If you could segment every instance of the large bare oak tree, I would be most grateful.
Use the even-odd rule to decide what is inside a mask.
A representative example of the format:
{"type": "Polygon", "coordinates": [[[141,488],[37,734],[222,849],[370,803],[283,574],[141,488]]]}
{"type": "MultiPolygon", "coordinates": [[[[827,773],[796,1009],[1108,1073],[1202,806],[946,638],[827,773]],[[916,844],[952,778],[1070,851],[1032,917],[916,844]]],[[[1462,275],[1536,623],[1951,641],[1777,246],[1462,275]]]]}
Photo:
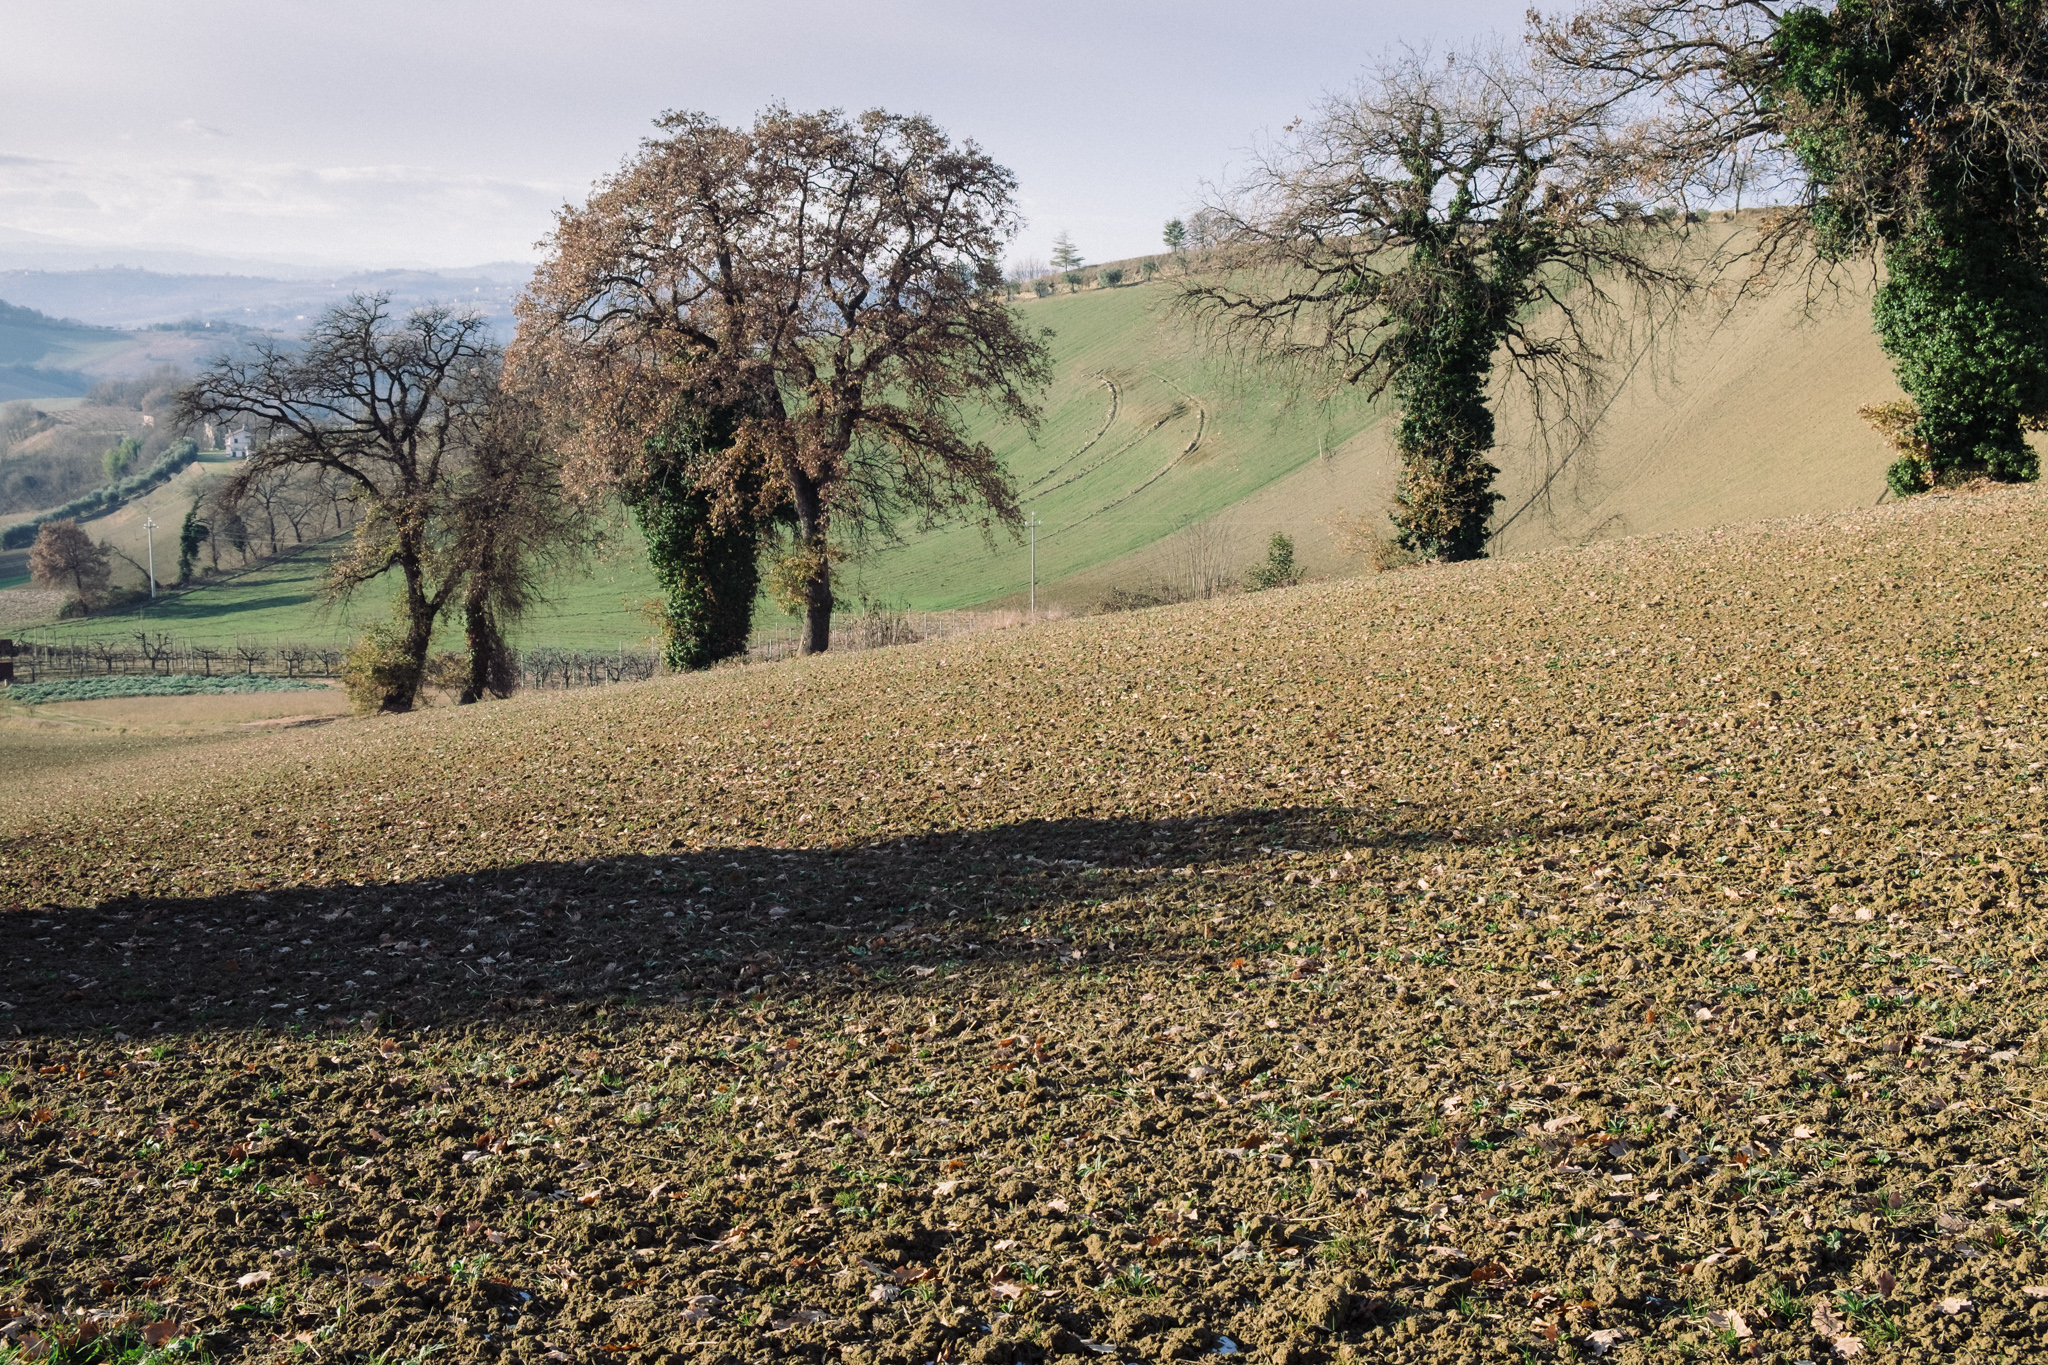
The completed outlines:
{"type": "Polygon", "coordinates": [[[1015,492],[992,450],[973,433],[977,411],[1036,426],[1035,392],[1050,377],[1046,349],[1005,304],[999,256],[1017,229],[1014,177],[970,142],[955,144],[927,118],[886,114],[797,113],[777,106],[746,128],[728,128],[701,114],[668,114],[635,158],[580,205],[561,211],[545,262],[519,308],[520,328],[510,356],[514,378],[573,420],[574,473],[585,486],[640,487],[674,472],[650,468],[650,449],[679,424],[731,433],[694,449],[687,474],[718,525],[761,525],[780,511],[794,520],[794,568],[805,603],[804,652],[827,649],[833,608],[832,562],[851,533],[908,511],[925,520],[974,515],[987,527],[1018,520],[1015,492]]]}
{"type": "Polygon", "coordinates": [[[1674,238],[1637,201],[1636,146],[1610,128],[1606,109],[1566,83],[1549,82],[1499,54],[1480,52],[1439,58],[1409,52],[1386,61],[1351,93],[1329,99],[1260,155],[1208,210],[1223,239],[1205,274],[1184,286],[1180,302],[1222,341],[1261,363],[1324,386],[1361,385],[1374,399],[1390,393],[1400,406],[1401,473],[1394,519],[1400,544],[1425,559],[1459,560],[1482,555],[1496,495],[1489,385],[1500,361],[1529,383],[1543,415],[1574,418],[1604,376],[1603,336],[1652,297],[1687,287],[1674,238]]]}

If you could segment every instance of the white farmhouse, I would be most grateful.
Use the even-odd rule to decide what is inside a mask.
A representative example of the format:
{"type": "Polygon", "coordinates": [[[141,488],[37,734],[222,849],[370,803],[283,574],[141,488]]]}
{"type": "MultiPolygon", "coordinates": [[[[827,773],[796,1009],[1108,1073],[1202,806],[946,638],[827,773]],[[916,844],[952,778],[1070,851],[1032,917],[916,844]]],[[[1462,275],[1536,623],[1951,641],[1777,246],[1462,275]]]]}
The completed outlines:
{"type": "Polygon", "coordinates": [[[227,435],[224,442],[224,449],[230,459],[247,459],[253,451],[253,438],[247,430],[237,430],[227,435]]]}

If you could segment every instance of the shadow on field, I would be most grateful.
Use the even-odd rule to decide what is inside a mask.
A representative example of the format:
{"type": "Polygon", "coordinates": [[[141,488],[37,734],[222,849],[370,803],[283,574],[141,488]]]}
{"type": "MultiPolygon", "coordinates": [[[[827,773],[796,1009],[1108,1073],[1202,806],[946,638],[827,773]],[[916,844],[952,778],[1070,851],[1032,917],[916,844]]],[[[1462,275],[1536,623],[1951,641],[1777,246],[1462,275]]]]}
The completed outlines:
{"type": "Polygon", "coordinates": [[[1419,852],[1453,842],[1476,848],[1515,837],[1515,830],[1460,831],[1390,826],[1347,807],[1287,807],[1161,820],[1066,818],[823,847],[753,845],[510,866],[438,879],[278,888],[205,897],[127,897],[92,906],[24,908],[0,913],[9,960],[0,972],[0,1037],[123,1032],[137,1039],[197,1027],[312,1028],[371,1017],[441,1024],[606,998],[637,1005],[769,994],[820,996],[893,982],[946,981],[980,966],[1036,962],[1048,970],[1086,968],[1123,953],[1201,959],[1194,919],[1267,903],[1313,908],[1339,848],[1359,851],[1361,869],[1378,852],[1419,852]],[[1134,909],[1186,915],[1191,937],[1171,944],[1144,938],[1134,909]]]}

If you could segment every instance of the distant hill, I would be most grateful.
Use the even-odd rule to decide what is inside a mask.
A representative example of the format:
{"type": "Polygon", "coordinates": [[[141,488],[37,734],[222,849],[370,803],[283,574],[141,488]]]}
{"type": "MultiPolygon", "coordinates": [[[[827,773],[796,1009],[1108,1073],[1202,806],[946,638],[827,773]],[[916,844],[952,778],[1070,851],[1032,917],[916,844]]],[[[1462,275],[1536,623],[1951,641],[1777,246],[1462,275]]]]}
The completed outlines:
{"type": "Polygon", "coordinates": [[[104,347],[120,335],[110,330],[50,317],[34,309],[0,302],[0,400],[83,395],[94,380],[84,372],[65,363],[104,347]]]}
{"type": "Polygon", "coordinates": [[[0,270],[0,299],[92,324],[134,329],[181,323],[227,323],[293,334],[324,309],[355,293],[385,293],[400,310],[434,302],[469,307],[485,315],[504,341],[512,332],[512,303],[532,272],[530,265],[497,263],[453,271],[400,270],[336,272],[314,278],[212,273],[169,273],[121,266],[71,270],[24,268],[0,270]]]}

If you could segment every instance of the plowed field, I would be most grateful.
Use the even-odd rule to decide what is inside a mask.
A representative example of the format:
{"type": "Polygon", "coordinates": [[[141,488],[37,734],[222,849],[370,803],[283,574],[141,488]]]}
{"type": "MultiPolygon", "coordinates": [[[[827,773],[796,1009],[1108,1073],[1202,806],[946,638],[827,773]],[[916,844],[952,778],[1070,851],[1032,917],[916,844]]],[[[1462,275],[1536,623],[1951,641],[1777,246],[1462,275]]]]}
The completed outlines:
{"type": "Polygon", "coordinates": [[[2048,1352],[2042,841],[2048,497],[2015,490],[1325,586],[867,654],[156,750],[147,764],[90,757],[0,809],[0,1316],[16,1359],[695,1361],[1327,1360],[2036,1359],[2048,1352]]]}

